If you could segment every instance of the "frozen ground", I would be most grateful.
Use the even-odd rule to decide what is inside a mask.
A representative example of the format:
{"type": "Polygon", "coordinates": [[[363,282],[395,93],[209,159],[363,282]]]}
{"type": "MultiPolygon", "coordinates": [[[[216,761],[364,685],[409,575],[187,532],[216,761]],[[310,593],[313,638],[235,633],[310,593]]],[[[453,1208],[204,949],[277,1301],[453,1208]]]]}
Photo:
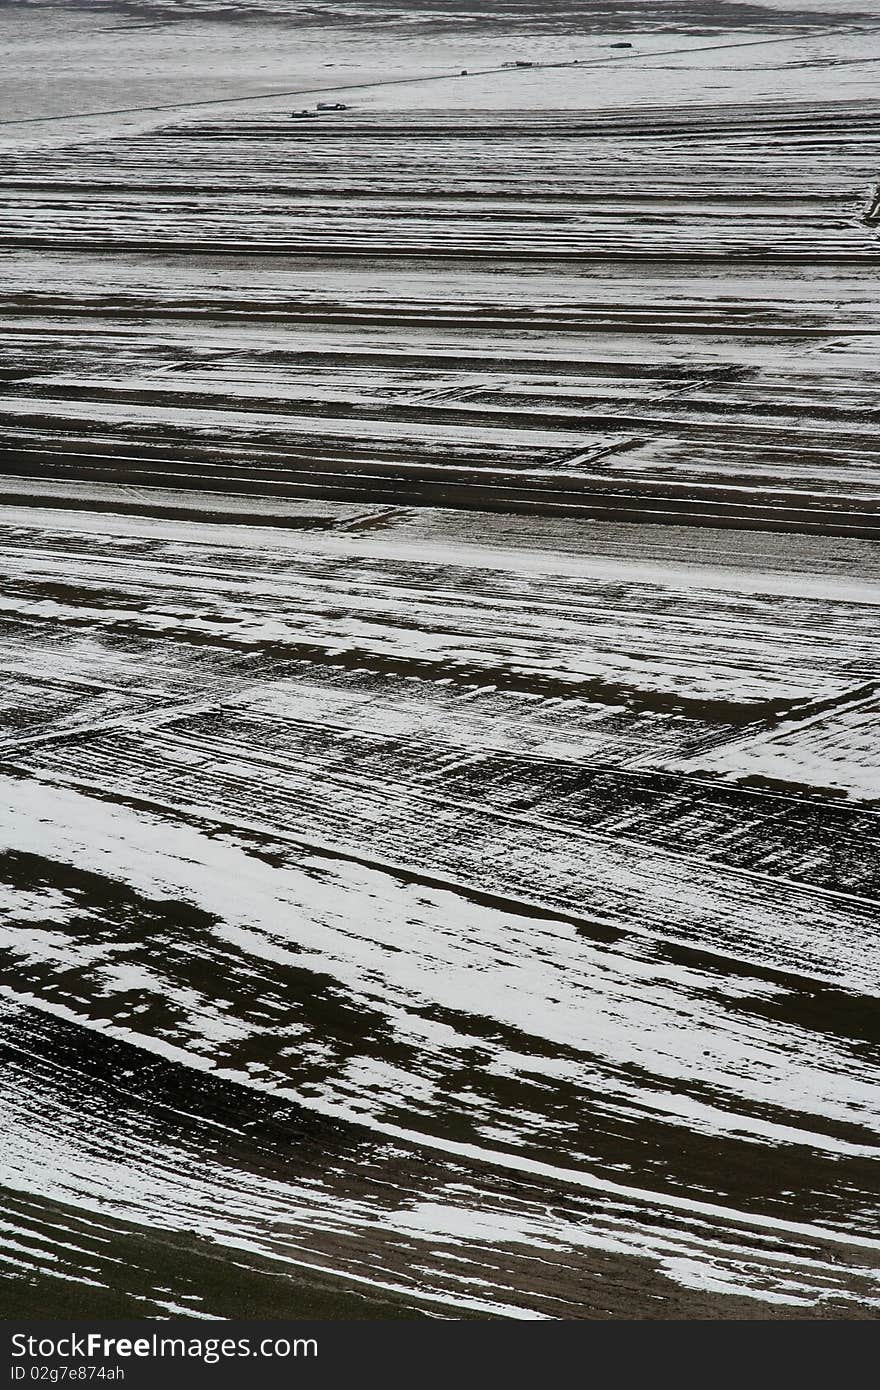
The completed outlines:
{"type": "Polygon", "coordinates": [[[552,7],[241,4],[138,4],[0,5],[0,33],[12,52],[0,126],[3,345],[0,489],[0,994],[3,1310],[19,1313],[625,1318],[875,1318],[880,1308],[880,1244],[876,1237],[880,598],[876,222],[869,213],[880,164],[880,20],[859,5],[561,4],[552,7]],[[332,92],[349,110],[290,119],[332,92]]]}

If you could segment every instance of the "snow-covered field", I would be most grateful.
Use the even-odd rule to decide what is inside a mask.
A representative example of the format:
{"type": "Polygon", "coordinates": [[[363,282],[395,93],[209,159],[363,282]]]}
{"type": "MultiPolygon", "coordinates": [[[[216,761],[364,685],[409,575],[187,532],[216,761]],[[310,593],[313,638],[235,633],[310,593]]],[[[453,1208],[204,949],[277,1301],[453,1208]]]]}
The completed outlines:
{"type": "Polygon", "coordinates": [[[880,1306],[876,1197],[880,662],[878,226],[869,211],[880,168],[880,18],[841,0],[735,8],[709,3],[465,7],[385,8],[380,4],[83,4],[0,8],[0,36],[12,53],[0,118],[0,391],[0,959],[2,1306],[11,1313],[388,1317],[661,1318],[876,1317],[880,1306]],[[325,99],[348,108],[290,119],[325,99]]]}

